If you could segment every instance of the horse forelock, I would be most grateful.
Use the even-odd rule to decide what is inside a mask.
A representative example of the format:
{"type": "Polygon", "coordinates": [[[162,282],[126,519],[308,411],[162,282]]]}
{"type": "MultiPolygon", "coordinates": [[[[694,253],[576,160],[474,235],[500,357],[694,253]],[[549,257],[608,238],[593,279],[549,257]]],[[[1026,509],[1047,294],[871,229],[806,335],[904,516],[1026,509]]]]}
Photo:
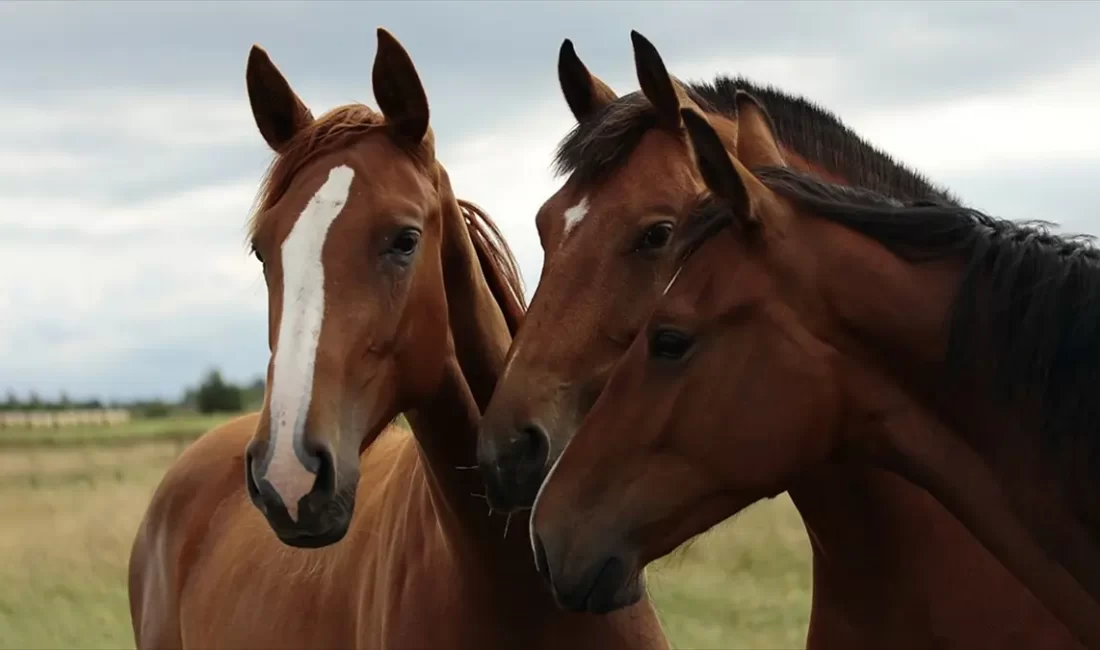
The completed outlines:
{"type": "MultiPolygon", "coordinates": [[[[294,135],[281,152],[275,155],[261,179],[260,186],[253,204],[248,224],[248,238],[253,238],[262,227],[268,212],[288,190],[301,170],[319,157],[354,145],[366,135],[388,127],[385,117],[365,104],[352,103],[334,108],[309,124],[294,135]]],[[[432,147],[430,132],[418,149],[409,148],[395,137],[394,142],[406,149],[416,163],[424,162],[423,149],[432,147]]]]}

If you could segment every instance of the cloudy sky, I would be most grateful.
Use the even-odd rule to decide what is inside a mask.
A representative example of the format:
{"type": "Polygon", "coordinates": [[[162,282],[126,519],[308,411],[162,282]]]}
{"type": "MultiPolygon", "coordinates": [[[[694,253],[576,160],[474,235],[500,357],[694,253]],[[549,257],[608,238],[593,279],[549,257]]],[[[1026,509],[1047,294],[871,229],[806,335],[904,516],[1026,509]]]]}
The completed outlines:
{"type": "Polygon", "coordinates": [[[527,3],[483,2],[327,3],[282,1],[266,3],[0,3],[0,390],[121,398],[147,396],[176,397],[208,367],[217,366],[235,380],[262,374],[266,361],[266,300],[260,268],[244,247],[244,222],[269,154],[252,121],[244,86],[245,57],[252,43],[263,45],[316,115],[347,100],[373,103],[370,81],[377,25],[389,28],[409,50],[427,88],[440,155],[460,196],[479,202],[497,219],[519,259],[531,295],[543,260],[532,220],[538,207],[561,183],[549,173],[553,147],[573,124],[557,85],[555,56],[563,38],[571,38],[588,67],[621,93],[637,89],[628,31],[638,29],[656,44],[673,74],[691,80],[738,72],[812,98],[833,110],[863,136],[950,188],[966,202],[1001,217],[1051,219],[1076,232],[1100,233],[1100,44],[1100,3],[751,3],[689,2],[527,3]]]}

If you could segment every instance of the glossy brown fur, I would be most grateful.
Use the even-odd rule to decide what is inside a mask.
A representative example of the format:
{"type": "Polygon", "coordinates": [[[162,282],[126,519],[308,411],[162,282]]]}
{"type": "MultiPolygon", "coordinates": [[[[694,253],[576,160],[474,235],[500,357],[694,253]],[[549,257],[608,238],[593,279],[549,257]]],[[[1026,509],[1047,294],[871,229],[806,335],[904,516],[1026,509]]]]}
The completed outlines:
{"type": "MultiPolygon", "coordinates": [[[[616,95],[596,80],[597,106],[583,102],[586,70],[574,63],[563,66],[562,86],[571,107],[582,107],[578,120],[619,119],[617,130],[630,147],[593,135],[585,148],[584,125],[562,149],[563,166],[576,172],[539,210],[538,225],[546,256],[542,276],[524,323],[513,344],[508,365],[482,421],[479,457],[491,483],[497,481],[501,508],[529,506],[535,494],[508,481],[507,446],[522,422],[538,422],[551,438],[547,463],[534,474],[541,479],[603,391],[614,364],[624,355],[669,280],[676,265],[674,245],[643,254],[629,252],[644,228],[665,218],[677,224],[703,186],[683,132],[659,127],[659,118],[630,105],[646,99],[623,97],[623,108],[611,107],[616,95]],[[590,213],[566,241],[562,236],[562,213],[585,196],[590,197],[590,213]],[[622,117],[633,110],[633,123],[622,117]]],[[[786,486],[805,522],[813,552],[813,602],[807,641],[809,648],[854,647],[973,648],[1078,647],[1066,629],[930,494],[892,473],[837,460],[816,467],[786,486]]],[[[898,198],[954,202],[954,198],[861,143],[832,117],[817,115],[811,106],[767,90],[762,111],[750,96],[741,96],[739,113],[707,111],[708,120],[747,166],[777,163],[846,185],[870,186],[898,198]],[[768,114],[774,104],[782,117],[773,121],[768,114]]],[[[643,39],[635,39],[641,86],[652,88],[663,67],[643,39]]],[[[606,444],[628,446],[638,442],[629,426],[588,429],[590,437],[622,438],[606,444]]],[[[680,90],[684,106],[716,105],[715,92],[696,84],[680,90]]],[[[563,48],[563,61],[575,57],[568,42],[563,48]]]]}
{"type": "MultiPolygon", "coordinates": [[[[295,104],[262,94],[284,85],[263,60],[268,77],[261,86],[257,123],[276,151],[289,156],[279,137],[290,131],[312,135],[303,164],[275,163],[260,207],[278,205],[282,197],[307,196],[327,167],[342,161],[376,171],[374,181],[405,173],[405,181],[376,186],[372,201],[429,201],[410,295],[401,312],[393,359],[380,363],[393,371],[389,392],[371,396],[380,421],[405,409],[412,431],[383,424],[361,432],[363,451],[354,455],[354,509],[342,540],[314,549],[294,548],[280,540],[245,491],[245,450],[265,425],[266,411],[240,417],[205,434],[178,458],[157,488],[134,543],[128,583],[137,648],[547,648],[668,648],[654,610],[648,601],[608,616],[566,613],[557,608],[532,564],[525,517],[489,517],[473,462],[479,408],[490,396],[514,330],[523,315],[522,294],[510,253],[487,216],[454,198],[444,169],[435,159],[429,130],[417,148],[402,140],[420,129],[390,118],[395,97],[381,98],[386,119],[362,106],[343,107],[313,122],[312,115],[295,125],[280,108],[295,104]],[[399,343],[407,338],[424,348],[409,356],[399,343]]],[[[289,225],[260,221],[253,228],[272,283],[277,249],[264,236],[289,225]]],[[[392,36],[379,30],[379,58],[391,62],[407,57],[392,36]]],[[[382,221],[387,212],[359,209],[353,198],[349,219],[382,221]]],[[[335,396],[358,397],[340,389],[339,374],[322,376],[335,396]]],[[[337,313],[356,313],[358,305],[335,304],[337,313]]],[[[362,242],[342,237],[332,250],[362,242]]],[[[340,339],[321,336],[324,345],[335,346],[340,339]]],[[[349,285],[355,275],[339,277],[349,285]]]]}
{"type": "MultiPolygon", "coordinates": [[[[539,565],[564,603],[580,592],[607,594],[630,587],[628,577],[614,585],[592,571],[613,559],[623,577],[760,499],[799,487],[823,469],[845,467],[856,476],[860,465],[895,471],[928,490],[1057,615],[1087,648],[1100,645],[1100,608],[1096,599],[1096,527],[1090,529],[1072,494],[1094,494],[1088,473],[1064,477],[1066,457],[1047,453],[1065,440],[1091,439],[1087,405],[1077,405],[1076,431],[1037,435],[1032,427],[1056,414],[1028,399],[1002,407],[990,386],[1004,382],[1033,396],[1061,373],[1091,373],[1097,361],[1077,357],[1074,367],[1014,370],[1010,377],[988,375],[988,369],[1009,367],[1003,350],[989,358],[967,354],[962,373],[948,372],[958,352],[948,352],[948,338],[968,334],[996,341],[1006,324],[982,317],[983,302],[961,318],[957,308],[980,299],[1012,309],[1037,286],[1064,294],[1065,304],[1089,305],[1100,279],[1094,250],[952,205],[918,202],[909,206],[864,191],[832,186],[777,166],[752,172],[731,156],[705,116],[683,111],[700,169],[714,195],[694,206],[678,247],[686,260],[540,491],[531,520],[539,565]],[[986,404],[1006,409],[997,415],[986,404]]],[[[957,643],[971,647],[1048,647],[1073,644],[1058,628],[1035,629],[1010,616],[985,621],[979,629],[961,613],[955,638],[923,641],[887,636],[880,643],[891,647],[957,643]]],[[[945,554],[922,568],[931,575],[901,573],[900,589],[926,584],[933,609],[974,578],[966,572],[935,578],[951,558],[945,554]]],[[[1013,353],[1033,352],[1046,342],[1016,339],[1013,353]]],[[[872,530],[837,530],[855,547],[872,530]]],[[[1060,328],[1056,319],[1018,307],[1033,320],[1060,328]]]]}

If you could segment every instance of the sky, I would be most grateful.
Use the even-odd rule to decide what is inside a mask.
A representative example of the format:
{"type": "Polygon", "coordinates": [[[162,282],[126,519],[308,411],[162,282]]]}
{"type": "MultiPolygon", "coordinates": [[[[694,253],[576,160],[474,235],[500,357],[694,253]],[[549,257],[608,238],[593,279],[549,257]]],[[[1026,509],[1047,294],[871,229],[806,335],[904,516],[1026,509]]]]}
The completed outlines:
{"type": "Polygon", "coordinates": [[[655,43],[671,73],[687,81],[737,73],[819,102],[872,143],[951,190],[967,204],[999,217],[1056,221],[1067,231],[1100,234],[1100,43],[1100,2],[803,3],[663,2],[291,2],[3,2],[0,8],[0,391],[99,399],[177,398],[210,367],[239,382],[263,374],[268,360],[265,292],[261,271],[245,244],[245,221],[270,154],[252,120],[244,84],[245,61],[252,43],[264,47],[315,115],[352,100],[374,105],[370,81],[378,25],[388,28],[409,51],[427,91],[439,156],[458,195],[488,209],[520,261],[529,296],[534,292],[543,260],[533,220],[538,208],[563,182],[551,174],[551,153],[574,123],[557,85],[556,58],[562,39],[571,38],[588,68],[621,94],[637,89],[629,32],[635,28],[655,43]]]}

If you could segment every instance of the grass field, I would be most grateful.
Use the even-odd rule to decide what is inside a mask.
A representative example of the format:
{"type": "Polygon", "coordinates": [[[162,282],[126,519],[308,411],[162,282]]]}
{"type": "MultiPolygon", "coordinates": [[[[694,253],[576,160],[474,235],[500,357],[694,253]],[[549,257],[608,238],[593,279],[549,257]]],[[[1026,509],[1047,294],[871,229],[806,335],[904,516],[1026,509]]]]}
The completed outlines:
{"type": "Polygon", "coordinates": [[[0,448],[32,448],[50,446],[66,447],[87,445],[102,446],[117,444],[131,444],[136,441],[148,441],[172,439],[189,439],[226,419],[224,415],[195,415],[159,418],[139,419],[117,426],[74,426],[53,428],[12,428],[0,429],[0,448]]]}
{"type": "MultiPolygon", "coordinates": [[[[143,443],[93,446],[94,432],[72,433],[69,437],[90,443],[76,446],[0,447],[0,594],[0,648],[133,648],[125,581],[130,544],[147,501],[165,469],[182,447],[183,442],[156,440],[155,431],[202,431],[212,420],[135,425],[130,430],[149,434],[143,443]]],[[[809,549],[800,520],[786,496],[757,506],[658,563],[650,571],[650,588],[671,639],[677,648],[795,648],[803,646],[810,598],[809,549]]],[[[109,438],[118,443],[123,437],[115,431],[109,438]]]]}

